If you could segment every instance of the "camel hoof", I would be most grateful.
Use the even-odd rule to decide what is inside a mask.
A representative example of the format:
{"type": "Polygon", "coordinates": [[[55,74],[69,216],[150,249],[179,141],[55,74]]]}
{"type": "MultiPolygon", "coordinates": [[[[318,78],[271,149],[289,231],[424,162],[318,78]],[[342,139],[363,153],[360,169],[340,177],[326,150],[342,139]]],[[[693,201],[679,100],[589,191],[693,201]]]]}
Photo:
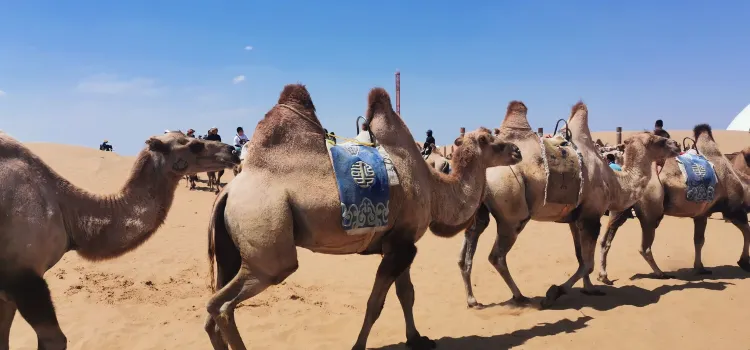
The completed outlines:
{"type": "Polygon", "coordinates": [[[434,349],[437,347],[437,343],[433,340],[432,340],[425,336],[420,336],[415,339],[407,340],[406,344],[407,348],[417,350],[423,350],[434,349]]]}
{"type": "MultiPolygon", "coordinates": [[[[676,277],[674,276],[669,274],[663,273],[661,274],[655,274],[654,277],[656,279],[666,280],[669,279],[673,279],[676,277]]],[[[710,271],[709,272],[710,274],[710,271]]]]}
{"type": "Polygon", "coordinates": [[[562,287],[556,285],[552,285],[548,290],[545,298],[541,303],[540,308],[544,309],[548,308],[553,305],[556,300],[561,296],[566,294],[562,287]]]}
{"type": "Polygon", "coordinates": [[[696,268],[695,270],[695,274],[698,275],[711,275],[712,273],[713,272],[709,270],[704,268],[696,268]]]}
{"type": "Polygon", "coordinates": [[[740,260],[737,262],[738,264],[744,271],[749,272],[750,272],[750,263],[747,259],[745,260],[740,260]]]}
{"type": "Polygon", "coordinates": [[[610,286],[614,285],[614,281],[610,280],[606,275],[599,275],[597,279],[599,281],[606,285],[610,285],[610,286]]]}
{"type": "Polygon", "coordinates": [[[606,293],[597,289],[593,289],[589,290],[584,289],[580,291],[582,292],[581,293],[588,296],[605,296],[606,294],[606,293]]]}

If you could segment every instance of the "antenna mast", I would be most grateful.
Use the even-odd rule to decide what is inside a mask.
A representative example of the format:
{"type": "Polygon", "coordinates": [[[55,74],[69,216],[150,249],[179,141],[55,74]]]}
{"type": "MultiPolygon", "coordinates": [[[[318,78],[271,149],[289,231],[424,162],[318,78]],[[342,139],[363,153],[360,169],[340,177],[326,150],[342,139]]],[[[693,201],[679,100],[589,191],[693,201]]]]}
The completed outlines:
{"type": "Polygon", "coordinates": [[[397,70],[395,74],[395,78],[396,98],[396,111],[399,116],[400,116],[400,71],[397,70]]]}

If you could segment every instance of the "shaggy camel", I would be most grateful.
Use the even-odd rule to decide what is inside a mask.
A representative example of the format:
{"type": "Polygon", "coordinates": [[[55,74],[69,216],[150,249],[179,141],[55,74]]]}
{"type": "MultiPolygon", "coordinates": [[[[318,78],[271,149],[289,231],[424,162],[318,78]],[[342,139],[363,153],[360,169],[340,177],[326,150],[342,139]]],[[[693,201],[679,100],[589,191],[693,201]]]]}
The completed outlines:
{"type": "MultiPolygon", "coordinates": [[[[659,268],[654,259],[652,249],[655,233],[664,215],[679,217],[694,218],[694,271],[698,274],[711,274],[703,265],[701,255],[705,239],[705,231],[708,218],[712,213],[719,212],[742,232],[744,241],[738,265],[744,270],[750,272],[750,258],[747,253],[750,242],[750,226],[745,208],[750,202],[747,177],[740,171],[735,170],[727,158],[722,154],[714,140],[710,126],[706,124],[701,124],[693,128],[697,151],[713,163],[717,181],[713,200],[701,201],[691,201],[687,199],[687,187],[685,177],[675,157],[667,159],[660,173],[656,174],[656,168],[652,169],[653,175],[644,195],[634,206],[642,231],[642,240],[640,253],[651,267],[656,278],[671,278],[659,268]]],[[[607,255],[618,228],[625,222],[621,212],[611,213],[606,233],[601,243],[601,270],[597,279],[606,284],[613,284],[607,274],[607,255]]],[[[744,159],[743,155],[738,155],[738,159],[744,159]]]]}
{"type": "Polygon", "coordinates": [[[269,286],[278,284],[298,269],[296,246],[326,254],[381,254],[383,258],[377,271],[362,327],[353,349],[364,349],[371,329],[380,314],[388,291],[393,283],[405,317],[407,346],[414,349],[431,349],[436,343],[418,332],[413,317],[414,291],[410,276],[410,266],[417,252],[415,244],[429,228],[435,235],[450,237],[468,226],[481,200],[486,167],[514,164],[521,160],[521,153],[515,145],[498,141],[487,129],[481,129],[454,141],[458,146],[453,159],[455,166],[452,175],[444,175],[427,166],[414,143],[413,137],[400,117],[393,110],[389,96],[384,89],[376,88],[369,92],[366,119],[379,144],[386,150],[398,175],[398,184],[390,184],[390,198],[387,207],[370,212],[382,219],[380,229],[368,228],[356,234],[343,230],[342,209],[348,210],[340,198],[322,127],[315,113],[315,108],[306,87],[297,84],[284,86],[277,103],[256,126],[241,173],[225,187],[215,203],[209,230],[209,256],[212,287],[216,292],[207,304],[206,330],[215,349],[246,349],[234,320],[234,311],[237,304],[262,292],[269,286]]]}
{"type": "Polygon", "coordinates": [[[484,204],[479,208],[474,224],[465,231],[465,236],[458,263],[462,274],[469,308],[480,306],[473,293],[471,281],[472,264],[479,237],[489,223],[490,213],[495,218],[497,225],[497,235],[489,260],[512,291],[514,303],[525,304],[529,302],[517,286],[510,274],[506,256],[529,220],[568,223],[570,227],[579,264],[578,270],[561,286],[554,285],[550,287],[541,307],[548,307],[582,278],[584,285],[583,293],[593,295],[603,295],[595,289],[589,278],[594,266],[594,252],[600,228],[600,219],[610,206],[621,208],[631,205],[641,196],[650,175],[649,167],[652,161],[676,155],[679,151],[678,144],[674,141],[647,133],[638,134],[629,139],[628,146],[630,157],[626,159],[623,172],[614,172],[599,155],[590,136],[587,107],[580,101],[572,109],[568,124],[572,137],[573,145],[564,143],[562,137],[542,138],[543,148],[540,143],[540,138],[531,128],[526,118],[527,108],[521,103],[512,104],[498,132],[500,138],[518,144],[524,155],[524,161],[514,166],[487,169],[487,186],[484,204]],[[559,159],[570,159],[569,167],[559,167],[559,159]],[[578,162],[574,147],[578,148],[583,158],[578,162]],[[546,161],[542,152],[555,152],[546,161]],[[559,144],[559,151],[550,145],[559,144]]]}
{"type": "Polygon", "coordinates": [[[101,260],[117,257],[138,247],[150,237],[163,222],[171,205],[179,180],[187,173],[222,169],[237,163],[239,159],[232,155],[230,147],[220,143],[188,138],[178,131],[153,137],[146,141],[148,145],[137,157],[131,175],[120,192],[109,196],[99,196],[76,187],[59,175],[19,142],[7,135],[0,133],[0,176],[3,180],[0,190],[0,298],[0,349],[9,349],[9,333],[16,309],[36,332],[40,349],[54,350],[67,348],[66,337],[59,327],[48,287],[42,276],[69,251],[76,251],[87,260],[101,260]]]}

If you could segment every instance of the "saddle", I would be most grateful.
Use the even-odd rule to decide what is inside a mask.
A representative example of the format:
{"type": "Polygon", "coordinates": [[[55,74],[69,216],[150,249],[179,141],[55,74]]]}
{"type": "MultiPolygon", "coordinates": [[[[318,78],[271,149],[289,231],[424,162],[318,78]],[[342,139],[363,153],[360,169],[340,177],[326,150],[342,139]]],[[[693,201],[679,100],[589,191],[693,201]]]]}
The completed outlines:
{"type": "Polygon", "coordinates": [[[545,137],[540,138],[543,162],[547,178],[547,182],[545,190],[545,203],[552,203],[572,205],[577,205],[582,187],[582,158],[580,153],[572,142],[567,140],[563,135],[558,134],[549,138],[545,137]]]}

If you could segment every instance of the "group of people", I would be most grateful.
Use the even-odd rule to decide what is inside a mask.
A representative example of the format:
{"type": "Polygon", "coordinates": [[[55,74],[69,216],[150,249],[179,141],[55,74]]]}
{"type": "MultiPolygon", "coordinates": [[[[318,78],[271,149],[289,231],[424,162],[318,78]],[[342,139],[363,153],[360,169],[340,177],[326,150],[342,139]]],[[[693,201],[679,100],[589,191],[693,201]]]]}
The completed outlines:
{"type": "MultiPolygon", "coordinates": [[[[233,145],[239,154],[242,148],[249,140],[248,136],[244,132],[244,130],[241,126],[236,129],[236,134],[233,140],[233,145]]],[[[213,127],[208,130],[206,135],[199,135],[197,138],[211,141],[215,141],[222,142],[222,139],[218,132],[218,127],[213,127]]],[[[192,175],[188,177],[190,185],[191,190],[195,189],[196,185],[195,182],[198,178],[197,175],[192,175]]],[[[196,138],[195,134],[195,130],[191,128],[187,130],[186,135],[187,137],[196,138]]],[[[219,180],[224,173],[224,169],[217,172],[217,177],[219,180]]]]}
{"type": "MultiPolygon", "coordinates": [[[[663,128],[663,121],[659,118],[655,123],[653,134],[659,136],[667,138],[671,138],[670,134],[663,128]]],[[[616,159],[614,155],[610,153],[606,155],[606,157],[609,165],[613,170],[618,171],[622,171],[622,167],[616,163],[616,159]]],[[[664,164],[656,164],[660,167],[664,164]]]]}

